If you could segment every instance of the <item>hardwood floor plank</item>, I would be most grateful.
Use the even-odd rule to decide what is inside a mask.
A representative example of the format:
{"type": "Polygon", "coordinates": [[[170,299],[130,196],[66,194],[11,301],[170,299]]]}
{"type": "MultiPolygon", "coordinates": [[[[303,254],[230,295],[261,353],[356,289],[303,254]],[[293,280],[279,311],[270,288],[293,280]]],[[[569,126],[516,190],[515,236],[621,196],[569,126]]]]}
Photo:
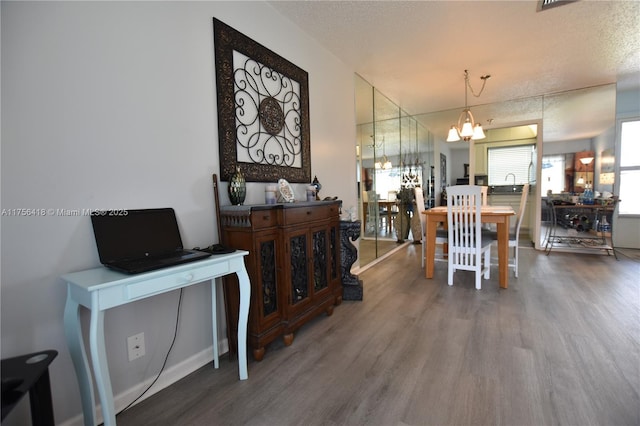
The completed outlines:
{"type": "Polygon", "coordinates": [[[268,346],[263,362],[249,361],[249,381],[237,381],[237,364],[223,357],[218,371],[207,365],[118,416],[119,425],[491,425],[640,425],[640,295],[638,255],[620,256],[619,262],[610,256],[554,252],[549,256],[531,249],[520,249],[520,278],[511,277],[508,290],[498,288],[497,264],[492,267],[492,279],[483,282],[482,290],[474,290],[473,273],[457,272],[454,287],[446,285],[447,262],[436,262],[434,278],[427,280],[420,266],[420,246],[412,244],[361,274],[364,285],[364,301],[344,301],[330,317],[321,315],[297,330],[293,344],[287,348],[279,339],[268,346]]]}

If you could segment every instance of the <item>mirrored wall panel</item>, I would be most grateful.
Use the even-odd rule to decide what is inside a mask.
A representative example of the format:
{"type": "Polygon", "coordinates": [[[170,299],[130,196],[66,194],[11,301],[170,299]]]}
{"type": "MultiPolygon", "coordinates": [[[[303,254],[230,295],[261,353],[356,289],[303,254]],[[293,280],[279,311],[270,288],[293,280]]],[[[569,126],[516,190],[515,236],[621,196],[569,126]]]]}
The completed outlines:
{"type": "Polygon", "coordinates": [[[399,243],[421,240],[421,230],[415,196],[415,188],[420,188],[423,194],[424,208],[433,204],[433,139],[430,133],[413,117],[360,77],[356,75],[357,148],[358,160],[359,211],[362,226],[359,253],[361,267],[382,256],[397,247],[399,243]]]}

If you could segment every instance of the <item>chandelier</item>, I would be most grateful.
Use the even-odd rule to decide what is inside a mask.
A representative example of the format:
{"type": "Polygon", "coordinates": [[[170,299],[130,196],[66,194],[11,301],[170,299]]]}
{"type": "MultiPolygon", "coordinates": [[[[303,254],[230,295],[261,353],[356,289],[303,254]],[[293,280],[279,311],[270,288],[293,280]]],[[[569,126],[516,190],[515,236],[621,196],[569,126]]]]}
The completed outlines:
{"type": "MultiPolygon", "coordinates": [[[[585,172],[586,179],[587,179],[585,183],[585,177],[581,176],[577,179],[577,184],[581,185],[586,183],[587,187],[591,182],[589,179],[589,175],[590,173],[588,169],[585,172]]],[[[587,166],[593,162],[594,158],[593,156],[587,156],[579,159],[582,164],[586,166],[587,166]]]]}
{"type": "Polygon", "coordinates": [[[383,135],[382,145],[383,151],[383,156],[382,161],[378,160],[374,165],[375,169],[381,169],[388,170],[392,168],[392,164],[388,159],[386,155],[385,148],[385,140],[383,135]]]}
{"type": "Polygon", "coordinates": [[[448,133],[447,142],[455,142],[461,139],[465,141],[484,139],[485,135],[481,125],[475,121],[470,109],[469,110],[467,99],[468,90],[469,88],[475,97],[479,97],[483,91],[487,80],[492,76],[486,75],[480,77],[483,82],[482,87],[477,95],[469,82],[469,75],[468,70],[465,70],[465,107],[459,117],[457,127],[456,125],[452,125],[448,133]]]}

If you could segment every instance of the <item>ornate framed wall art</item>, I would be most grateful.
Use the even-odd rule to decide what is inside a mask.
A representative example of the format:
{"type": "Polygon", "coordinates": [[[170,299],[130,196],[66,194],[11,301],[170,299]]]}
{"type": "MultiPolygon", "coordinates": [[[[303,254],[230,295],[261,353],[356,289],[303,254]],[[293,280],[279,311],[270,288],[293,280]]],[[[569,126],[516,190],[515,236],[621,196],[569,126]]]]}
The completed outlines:
{"type": "Polygon", "coordinates": [[[239,165],[247,181],[262,182],[275,182],[282,177],[290,182],[307,183],[311,181],[308,85],[308,75],[305,71],[217,19],[213,18],[217,95],[219,140],[221,169],[221,180],[228,181],[239,165]]]}

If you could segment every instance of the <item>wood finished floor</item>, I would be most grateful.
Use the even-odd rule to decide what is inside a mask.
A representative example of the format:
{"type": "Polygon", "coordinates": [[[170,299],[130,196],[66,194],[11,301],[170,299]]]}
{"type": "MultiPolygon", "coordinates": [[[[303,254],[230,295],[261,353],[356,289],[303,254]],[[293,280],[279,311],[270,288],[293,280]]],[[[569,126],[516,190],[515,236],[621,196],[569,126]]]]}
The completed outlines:
{"type": "Polygon", "coordinates": [[[118,425],[544,425],[640,425],[640,262],[622,254],[619,261],[601,254],[542,253],[531,249],[520,249],[520,277],[516,280],[511,272],[509,290],[497,288],[497,267],[492,267],[492,277],[479,292],[473,288],[473,273],[456,272],[452,288],[446,285],[446,262],[436,262],[435,278],[427,281],[420,266],[420,245],[411,245],[360,275],[364,282],[364,302],[344,301],[330,317],[321,316],[300,328],[291,347],[285,347],[279,340],[270,345],[262,362],[249,361],[249,380],[237,380],[237,363],[223,355],[219,371],[208,365],[118,416],[118,425]]]}

